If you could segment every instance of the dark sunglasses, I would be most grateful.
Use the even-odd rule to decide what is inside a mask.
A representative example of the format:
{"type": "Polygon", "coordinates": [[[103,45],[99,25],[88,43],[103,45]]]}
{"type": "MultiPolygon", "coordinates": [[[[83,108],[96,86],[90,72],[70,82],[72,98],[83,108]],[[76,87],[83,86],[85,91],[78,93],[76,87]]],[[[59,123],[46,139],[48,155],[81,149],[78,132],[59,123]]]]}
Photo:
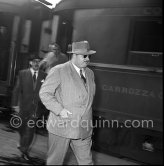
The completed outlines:
{"type": "Polygon", "coordinates": [[[83,57],[84,59],[88,57],[90,60],[91,56],[92,55],[83,55],[83,57]]]}

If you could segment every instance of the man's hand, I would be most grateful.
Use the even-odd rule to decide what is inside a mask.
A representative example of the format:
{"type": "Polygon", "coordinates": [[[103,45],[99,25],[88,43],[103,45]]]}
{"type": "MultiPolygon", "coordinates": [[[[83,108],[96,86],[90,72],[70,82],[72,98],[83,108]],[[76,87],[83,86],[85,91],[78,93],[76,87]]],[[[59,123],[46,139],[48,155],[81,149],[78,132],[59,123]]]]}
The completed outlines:
{"type": "Polygon", "coordinates": [[[14,106],[12,107],[15,112],[18,113],[20,112],[20,107],[18,106],[14,106]]]}
{"type": "Polygon", "coordinates": [[[63,118],[68,118],[70,114],[71,116],[72,113],[71,112],[64,108],[60,113],[59,115],[63,118]]]}

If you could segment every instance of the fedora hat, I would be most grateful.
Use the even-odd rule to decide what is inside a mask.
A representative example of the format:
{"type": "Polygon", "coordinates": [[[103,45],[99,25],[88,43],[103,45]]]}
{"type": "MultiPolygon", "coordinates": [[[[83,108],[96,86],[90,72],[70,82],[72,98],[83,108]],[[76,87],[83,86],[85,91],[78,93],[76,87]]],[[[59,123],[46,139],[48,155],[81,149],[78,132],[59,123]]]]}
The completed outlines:
{"type": "Polygon", "coordinates": [[[79,42],[73,42],[72,45],[68,45],[68,49],[70,49],[66,52],[69,53],[71,53],[85,55],[89,55],[94,54],[97,52],[93,50],[90,50],[89,42],[87,41],[81,41],[79,42]]]}
{"type": "Polygon", "coordinates": [[[29,60],[31,61],[35,59],[40,59],[41,60],[42,59],[38,54],[34,52],[35,53],[30,53],[29,56],[29,60]]]}

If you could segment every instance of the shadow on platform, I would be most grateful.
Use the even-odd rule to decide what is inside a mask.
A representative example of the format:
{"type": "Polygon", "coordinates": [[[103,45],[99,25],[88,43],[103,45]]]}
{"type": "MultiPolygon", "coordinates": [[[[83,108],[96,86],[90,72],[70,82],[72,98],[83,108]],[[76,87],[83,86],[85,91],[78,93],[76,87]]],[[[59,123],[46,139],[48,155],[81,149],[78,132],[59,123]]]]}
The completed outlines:
{"type": "Polygon", "coordinates": [[[14,155],[13,157],[1,156],[0,157],[0,163],[4,164],[5,165],[45,165],[45,161],[39,158],[33,157],[32,157],[30,161],[26,161],[23,159],[19,157],[21,156],[14,155]]]}

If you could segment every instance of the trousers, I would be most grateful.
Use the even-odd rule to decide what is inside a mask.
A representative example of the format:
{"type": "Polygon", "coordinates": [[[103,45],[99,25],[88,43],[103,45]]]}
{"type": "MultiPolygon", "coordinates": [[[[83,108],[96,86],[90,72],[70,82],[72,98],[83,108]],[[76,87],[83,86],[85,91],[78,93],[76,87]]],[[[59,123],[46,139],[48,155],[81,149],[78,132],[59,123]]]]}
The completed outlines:
{"type": "Polygon", "coordinates": [[[27,153],[30,149],[30,147],[33,141],[35,133],[36,127],[35,125],[31,126],[30,127],[29,122],[31,122],[35,124],[36,119],[31,117],[27,118],[22,118],[22,124],[18,131],[20,136],[20,143],[19,148],[22,153],[27,153]]]}
{"type": "Polygon", "coordinates": [[[61,137],[51,133],[49,133],[49,141],[48,146],[49,144],[49,149],[47,155],[47,160],[46,164],[49,165],[63,165],[64,159],[69,146],[70,145],[76,158],[79,165],[93,165],[91,149],[92,143],[91,137],[89,137],[85,139],[72,139],[61,137]]]}

